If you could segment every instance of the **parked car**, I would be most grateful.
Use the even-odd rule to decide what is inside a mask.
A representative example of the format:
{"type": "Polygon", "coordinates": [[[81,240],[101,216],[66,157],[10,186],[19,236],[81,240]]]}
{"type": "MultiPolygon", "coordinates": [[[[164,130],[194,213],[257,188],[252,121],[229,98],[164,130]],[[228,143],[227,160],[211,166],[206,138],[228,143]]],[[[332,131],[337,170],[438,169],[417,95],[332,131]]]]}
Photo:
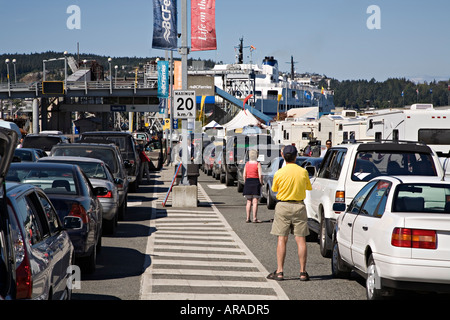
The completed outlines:
{"type": "Polygon", "coordinates": [[[0,299],[71,299],[71,290],[68,269],[73,263],[73,246],[51,202],[42,190],[32,185],[27,184],[5,183],[4,178],[9,169],[13,156],[17,134],[12,130],[0,128],[0,185],[3,190],[0,195],[0,299]]]}
{"type": "Polygon", "coordinates": [[[61,133],[55,132],[49,131],[51,132],[45,132],[29,134],[26,135],[23,140],[22,145],[23,148],[38,148],[44,150],[49,155],[53,146],[59,143],[69,143],[70,139],[61,133]]]}
{"type": "Polygon", "coordinates": [[[14,156],[16,156],[20,158],[21,162],[35,162],[40,158],[46,157],[47,155],[42,149],[32,148],[18,148],[14,150],[14,156]]]}
{"type": "MultiPolygon", "coordinates": [[[[263,184],[261,188],[261,197],[260,202],[266,202],[268,209],[274,209],[276,205],[277,201],[276,196],[276,192],[273,192],[272,189],[273,178],[276,172],[281,168],[282,168],[285,163],[284,159],[281,157],[275,157],[270,163],[264,171],[263,169],[263,184]]],[[[302,156],[296,157],[296,164],[300,165],[309,157],[302,156]]]]}
{"type": "Polygon", "coordinates": [[[243,160],[237,164],[237,191],[242,193],[244,186],[244,178],[243,174],[245,165],[249,160],[249,150],[258,150],[258,161],[261,165],[262,172],[266,172],[272,160],[281,156],[280,152],[283,146],[281,145],[277,145],[271,144],[267,145],[263,143],[262,145],[258,145],[246,149],[245,156],[243,160]]]}
{"type": "MultiPolygon", "coordinates": [[[[384,142],[350,143],[331,147],[326,154],[317,173],[311,179],[312,189],[305,201],[308,217],[308,224],[311,231],[318,234],[321,254],[325,257],[330,257],[332,248],[331,238],[338,214],[333,208],[333,202],[342,202],[348,205],[356,194],[368,180],[378,176],[400,175],[433,176],[443,177],[444,173],[436,153],[426,145],[418,143],[411,143],[386,141],[384,142]]],[[[313,167],[308,167],[313,170],[313,167]]]]}
{"type": "Polygon", "coordinates": [[[246,151],[249,147],[274,144],[273,140],[270,135],[262,134],[236,134],[227,137],[226,140],[225,149],[222,155],[222,162],[224,178],[225,182],[227,186],[232,186],[237,179],[238,169],[237,164],[244,163],[244,159],[246,151]]]}
{"type": "Polygon", "coordinates": [[[127,172],[124,166],[124,162],[118,147],[114,144],[77,143],[64,143],[53,147],[51,153],[52,156],[76,156],[93,158],[102,160],[107,164],[113,173],[118,190],[119,196],[119,220],[123,220],[127,211],[128,188],[129,184],[127,177],[127,172]]]}
{"type": "Polygon", "coordinates": [[[208,175],[212,175],[212,169],[216,155],[220,149],[223,149],[223,142],[221,141],[216,141],[214,142],[209,144],[204,148],[203,152],[203,156],[202,163],[203,171],[208,175]]]}
{"type": "Polygon", "coordinates": [[[389,294],[395,293],[395,289],[405,289],[425,292],[450,293],[450,279],[448,271],[450,267],[450,200],[450,183],[436,177],[406,176],[385,176],[375,178],[366,184],[355,196],[347,208],[343,202],[334,204],[335,211],[345,211],[338,216],[333,238],[332,272],[335,277],[347,277],[352,269],[366,277],[366,291],[368,299],[377,299],[389,294]]]}
{"type": "Polygon", "coordinates": [[[38,160],[38,162],[50,163],[67,163],[77,165],[80,167],[89,179],[94,188],[97,187],[104,187],[107,191],[106,195],[97,196],[99,199],[102,206],[103,220],[103,231],[109,234],[114,234],[118,220],[119,200],[119,194],[117,184],[118,184],[113,175],[109,166],[99,159],[84,157],[49,156],[38,160]]]}
{"type": "Polygon", "coordinates": [[[315,170],[317,172],[323,159],[322,157],[309,157],[300,165],[304,168],[309,167],[314,167],[314,171],[313,171],[309,173],[309,177],[311,178],[315,170]]]}
{"type": "Polygon", "coordinates": [[[95,271],[96,259],[97,251],[101,249],[102,224],[102,207],[97,195],[106,195],[106,189],[102,187],[93,188],[86,174],[77,165],[35,162],[33,163],[12,163],[5,180],[10,181],[31,184],[42,189],[51,201],[60,219],[68,229],[69,236],[74,247],[76,259],[80,261],[84,271],[91,273],[95,271]]]}
{"type": "Polygon", "coordinates": [[[84,142],[107,143],[105,144],[114,143],[118,146],[125,164],[127,171],[131,192],[136,192],[141,183],[140,168],[141,161],[137,147],[137,143],[130,132],[114,131],[98,131],[94,132],[86,132],[81,134],[79,142],[84,142]]]}
{"type": "MultiPolygon", "coordinates": [[[[216,153],[212,167],[212,177],[218,180],[219,180],[222,175],[223,171],[222,172],[223,166],[223,158],[224,148],[223,146],[217,150],[216,149],[215,155],[216,153]]],[[[222,181],[220,182],[225,182],[223,181],[222,181]]]]}

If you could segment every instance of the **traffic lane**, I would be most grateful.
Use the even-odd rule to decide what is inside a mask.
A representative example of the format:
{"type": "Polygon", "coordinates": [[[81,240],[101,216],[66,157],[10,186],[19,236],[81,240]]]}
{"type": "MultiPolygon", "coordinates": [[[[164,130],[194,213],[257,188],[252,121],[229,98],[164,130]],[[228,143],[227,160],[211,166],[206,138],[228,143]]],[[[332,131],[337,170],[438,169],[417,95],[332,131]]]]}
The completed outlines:
{"type": "Polygon", "coordinates": [[[95,272],[90,275],[82,274],[81,281],[81,289],[73,289],[72,300],[139,300],[141,276],[146,266],[147,261],[151,261],[145,254],[148,237],[155,231],[149,228],[151,216],[152,186],[141,185],[136,193],[130,193],[128,197],[128,209],[124,221],[119,221],[115,235],[104,235],[102,238],[102,250],[97,256],[97,264],[95,272]]]}
{"type": "MultiPolygon", "coordinates": [[[[336,279],[331,276],[331,260],[320,255],[318,242],[307,242],[308,253],[307,262],[307,268],[311,281],[305,282],[299,281],[299,266],[296,243],[292,235],[288,239],[284,274],[285,280],[279,283],[291,300],[334,300],[338,299],[345,300],[366,300],[364,280],[354,273],[350,280],[336,279]]],[[[265,204],[258,204],[258,218],[263,223],[246,223],[245,199],[242,193],[237,192],[237,187],[228,187],[202,172],[198,179],[213,202],[221,212],[232,228],[267,270],[272,273],[276,268],[276,251],[277,237],[270,234],[272,224],[271,220],[274,215],[274,210],[268,210],[265,204]]]]}

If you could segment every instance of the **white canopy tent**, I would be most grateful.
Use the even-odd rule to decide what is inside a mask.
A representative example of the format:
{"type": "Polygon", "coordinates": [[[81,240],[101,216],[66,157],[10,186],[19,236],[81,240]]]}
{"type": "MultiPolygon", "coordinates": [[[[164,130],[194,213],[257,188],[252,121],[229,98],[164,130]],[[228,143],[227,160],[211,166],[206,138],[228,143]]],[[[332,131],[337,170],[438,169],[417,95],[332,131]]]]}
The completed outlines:
{"type": "Polygon", "coordinates": [[[246,111],[241,110],[232,120],[222,126],[228,131],[243,128],[246,126],[250,126],[251,125],[256,126],[260,124],[261,123],[254,115],[249,112],[244,112],[246,111]]]}

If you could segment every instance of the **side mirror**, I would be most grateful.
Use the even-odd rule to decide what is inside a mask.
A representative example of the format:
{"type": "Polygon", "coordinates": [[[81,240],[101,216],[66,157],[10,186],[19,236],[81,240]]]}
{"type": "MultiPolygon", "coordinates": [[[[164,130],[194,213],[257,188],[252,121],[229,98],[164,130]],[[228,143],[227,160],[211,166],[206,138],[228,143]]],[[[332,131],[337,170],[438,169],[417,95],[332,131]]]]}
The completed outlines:
{"type": "Polygon", "coordinates": [[[120,178],[114,178],[114,183],[117,185],[122,185],[124,182],[124,180],[120,178]]]}
{"type": "Polygon", "coordinates": [[[65,230],[66,229],[80,229],[83,227],[83,223],[81,218],[80,217],[70,216],[65,216],[63,222],[65,230]]]}
{"type": "Polygon", "coordinates": [[[97,196],[104,196],[108,193],[108,189],[105,187],[96,187],[92,188],[94,189],[94,194],[97,196]]]}
{"type": "Polygon", "coordinates": [[[316,168],[313,166],[307,166],[304,168],[308,171],[309,177],[313,177],[316,173],[316,168]]]}
{"type": "Polygon", "coordinates": [[[131,163],[127,160],[125,160],[124,163],[124,167],[127,169],[132,167],[131,163]]]}
{"type": "Polygon", "coordinates": [[[344,203],[334,203],[333,206],[333,211],[338,212],[342,212],[346,210],[346,204],[344,203]]]}

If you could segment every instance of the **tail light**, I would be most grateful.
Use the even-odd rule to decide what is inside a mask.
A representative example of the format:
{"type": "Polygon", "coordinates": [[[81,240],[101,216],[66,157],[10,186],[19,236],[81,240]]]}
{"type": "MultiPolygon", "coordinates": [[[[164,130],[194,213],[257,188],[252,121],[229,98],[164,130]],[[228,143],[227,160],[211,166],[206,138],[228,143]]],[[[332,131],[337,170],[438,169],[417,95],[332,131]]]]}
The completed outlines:
{"type": "Polygon", "coordinates": [[[81,204],[77,203],[73,203],[71,209],[69,213],[69,216],[79,217],[82,221],[85,224],[89,222],[89,218],[84,207],[81,204]]]}
{"type": "Polygon", "coordinates": [[[345,203],[345,191],[336,191],[335,196],[335,202],[341,203],[345,203]]]}
{"type": "Polygon", "coordinates": [[[406,228],[395,228],[392,233],[391,244],[397,247],[417,248],[426,249],[437,249],[437,242],[436,231],[434,230],[410,229],[406,228]]]}
{"type": "Polygon", "coordinates": [[[32,279],[31,268],[22,237],[19,233],[17,238],[14,242],[14,246],[16,267],[16,299],[30,299],[32,292],[32,279]]]}
{"type": "Polygon", "coordinates": [[[113,198],[113,197],[112,193],[109,189],[106,195],[98,195],[97,198],[113,198]]]}
{"type": "Polygon", "coordinates": [[[229,152],[229,159],[230,163],[233,163],[234,161],[234,151],[232,150],[230,151],[229,152]]]}

